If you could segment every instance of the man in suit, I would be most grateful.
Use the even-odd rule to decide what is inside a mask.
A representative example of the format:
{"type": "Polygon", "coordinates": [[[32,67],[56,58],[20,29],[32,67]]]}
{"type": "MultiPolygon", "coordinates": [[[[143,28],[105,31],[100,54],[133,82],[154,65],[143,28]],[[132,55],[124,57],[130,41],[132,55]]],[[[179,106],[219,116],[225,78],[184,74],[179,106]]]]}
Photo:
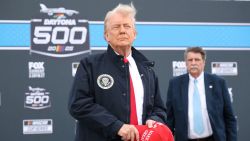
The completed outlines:
{"type": "Polygon", "coordinates": [[[234,115],[227,86],[225,80],[215,75],[209,74],[204,71],[206,56],[205,51],[200,47],[191,47],[186,49],[184,56],[188,73],[181,75],[170,80],[168,90],[166,107],[167,105],[167,124],[175,136],[175,141],[236,141],[237,139],[236,119],[234,115]]]}

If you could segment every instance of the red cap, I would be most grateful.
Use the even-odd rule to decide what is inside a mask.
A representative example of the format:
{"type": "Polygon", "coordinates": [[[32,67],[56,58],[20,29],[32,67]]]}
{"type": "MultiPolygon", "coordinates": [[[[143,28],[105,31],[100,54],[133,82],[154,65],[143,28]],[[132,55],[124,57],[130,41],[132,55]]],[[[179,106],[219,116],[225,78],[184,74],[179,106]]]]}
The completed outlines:
{"type": "Polygon", "coordinates": [[[135,126],[137,129],[139,133],[140,139],[140,141],[174,141],[172,133],[170,129],[165,125],[159,122],[156,122],[153,126],[152,128],[149,128],[145,125],[135,125],[135,126]]]}

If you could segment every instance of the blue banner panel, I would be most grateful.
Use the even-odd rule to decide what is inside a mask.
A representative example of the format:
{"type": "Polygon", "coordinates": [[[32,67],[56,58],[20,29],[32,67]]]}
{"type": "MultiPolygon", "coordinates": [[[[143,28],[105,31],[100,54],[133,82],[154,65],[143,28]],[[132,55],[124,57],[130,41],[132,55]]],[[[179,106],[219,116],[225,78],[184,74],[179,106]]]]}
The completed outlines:
{"type": "Polygon", "coordinates": [[[30,45],[30,24],[26,23],[1,23],[1,20],[0,23],[0,47],[21,47],[29,47],[30,45]]]}
{"type": "MultiPolygon", "coordinates": [[[[146,23],[137,23],[136,26],[138,34],[134,46],[138,47],[149,48],[155,47],[160,48],[166,48],[171,47],[180,48],[188,46],[202,46],[208,48],[246,48],[250,48],[250,25],[245,24],[217,24],[211,23],[197,24],[193,23],[187,24],[177,23],[179,24],[169,23],[164,24],[162,23],[157,24],[157,23],[152,24],[144,22],[146,23]]],[[[30,47],[30,23],[0,23],[0,47],[30,47]]],[[[103,32],[104,30],[103,23],[90,23],[89,27],[90,31],[90,47],[103,47],[107,45],[104,39],[103,32]]]]}

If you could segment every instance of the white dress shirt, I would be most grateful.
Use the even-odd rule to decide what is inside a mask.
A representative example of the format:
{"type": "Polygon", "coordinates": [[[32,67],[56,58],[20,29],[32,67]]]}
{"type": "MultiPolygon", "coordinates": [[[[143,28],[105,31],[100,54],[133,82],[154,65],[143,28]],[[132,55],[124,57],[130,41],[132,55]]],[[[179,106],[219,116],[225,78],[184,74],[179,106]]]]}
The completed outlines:
{"type": "Polygon", "coordinates": [[[202,112],[202,119],[204,127],[204,132],[201,134],[200,135],[195,132],[194,131],[193,111],[193,102],[194,84],[194,79],[196,79],[189,74],[189,80],[188,97],[188,123],[188,135],[189,139],[193,139],[204,138],[209,136],[213,134],[212,130],[208,114],[207,109],[206,99],[205,90],[204,76],[204,72],[200,73],[202,74],[197,78],[197,83],[198,89],[200,96],[202,112]]]}
{"type": "Polygon", "coordinates": [[[138,70],[136,63],[131,54],[127,57],[127,58],[129,62],[129,69],[131,78],[132,78],[134,90],[136,105],[137,114],[138,124],[141,125],[142,123],[142,117],[143,107],[144,93],[144,89],[141,77],[138,70]]]}

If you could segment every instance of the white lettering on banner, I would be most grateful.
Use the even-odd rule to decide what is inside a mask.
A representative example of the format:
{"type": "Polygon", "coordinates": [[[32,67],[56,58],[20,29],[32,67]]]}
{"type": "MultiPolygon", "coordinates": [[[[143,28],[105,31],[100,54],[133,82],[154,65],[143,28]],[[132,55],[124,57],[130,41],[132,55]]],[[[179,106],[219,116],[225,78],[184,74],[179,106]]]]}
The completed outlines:
{"type": "Polygon", "coordinates": [[[51,107],[51,102],[49,94],[51,93],[48,92],[44,90],[46,89],[42,88],[38,88],[40,87],[34,88],[33,89],[30,85],[29,88],[29,92],[26,92],[25,95],[26,96],[25,99],[24,107],[27,108],[38,110],[47,108],[51,107]]]}
{"type": "Polygon", "coordinates": [[[186,65],[184,61],[174,61],[172,62],[173,72],[173,76],[177,76],[187,73],[186,65]]]}
{"type": "Polygon", "coordinates": [[[45,76],[45,71],[44,62],[30,62],[28,63],[29,73],[29,78],[44,78],[45,76]]]}
{"type": "Polygon", "coordinates": [[[44,62],[29,62],[29,69],[44,69],[44,62]]]}
{"type": "Polygon", "coordinates": [[[87,35],[87,31],[86,27],[72,27],[72,28],[64,26],[58,26],[53,28],[50,26],[36,26],[34,30],[34,35],[33,42],[36,44],[48,44],[51,40],[51,43],[56,44],[65,44],[69,42],[71,44],[81,44],[85,43],[87,35]],[[81,38],[77,39],[75,35],[78,34],[76,33],[80,33],[81,34],[81,38]],[[58,34],[62,34],[63,36],[63,38],[58,38],[58,34]]]}
{"type": "Polygon", "coordinates": [[[44,25],[76,25],[76,20],[74,19],[59,19],[61,20],[55,19],[44,19],[44,25]]]}

